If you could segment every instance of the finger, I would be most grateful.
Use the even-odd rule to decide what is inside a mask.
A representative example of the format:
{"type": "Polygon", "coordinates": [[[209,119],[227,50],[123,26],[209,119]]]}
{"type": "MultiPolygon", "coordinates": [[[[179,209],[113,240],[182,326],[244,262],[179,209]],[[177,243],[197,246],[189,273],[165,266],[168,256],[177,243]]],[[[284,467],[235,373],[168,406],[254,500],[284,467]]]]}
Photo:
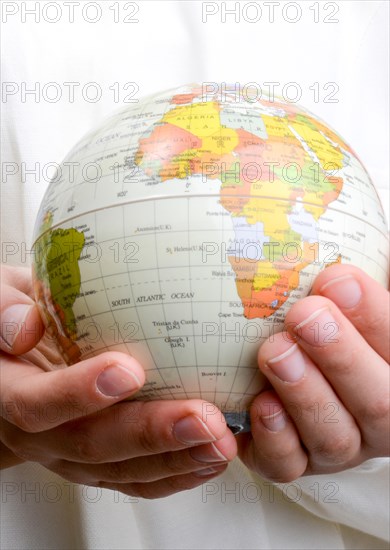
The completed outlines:
{"type": "Polygon", "coordinates": [[[383,437],[381,442],[375,441],[379,434],[387,433],[388,427],[389,399],[388,379],[389,375],[389,365],[370,346],[348,319],[344,316],[333,302],[321,296],[310,296],[294,304],[286,317],[286,326],[289,332],[297,338],[299,345],[318,367],[334,389],[343,404],[353,416],[361,429],[366,443],[374,443],[378,448],[386,443],[383,437]]]}
{"type": "Polygon", "coordinates": [[[64,422],[87,415],[110,406],[119,401],[130,396],[144,384],[145,376],[143,369],[134,358],[119,352],[107,352],[66,368],[49,372],[44,372],[19,358],[8,356],[3,357],[1,372],[1,413],[4,419],[27,432],[38,432],[54,428],[64,422]]]}
{"type": "MultiPolygon", "coordinates": [[[[75,462],[93,464],[113,462],[188,448],[222,439],[229,431],[222,413],[209,415],[204,412],[209,410],[210,404],[201,400],[141,401],[122,402],[84,418],[69,422],[47,432],[30,434],[13,429],[8,423],[3,429],[3,440],[17,455],[28,460],[42,461],[59,458],[75,462]],[[42,449],[46,450],[42,457],[42,449]]],[[[235,445],[234,436],[231,445],[235,445]]]]}
{"type": "Polygon", "coordinates": [[[100,487],[118,491],[132,497],[150,499],[162,498],[183,491],[192,489],[219,475],[225,471],[227,467],[227,465],[210,467],[190,474],[178,475],[148,483],[115,484],[111,483],[101,482],[95,485],[100,487]]]}
{"type": "Polygon", "coordinates": [[[0,349],[10,354],[21,355],[36,346],[44,333],[44,326],[36,303],[28,296],[12,286],[2,284],[0,289],[1,297],[1,305],[0,310],[1,316],[0,345],[0,349]]]}
{"type": "Polygon", "coordinates": [[[252,438],[244,442],[245,448],[241,445],[241,455],[247,466],[264,477],[276,482],[289,482],[302,475],[306,470],[308,458],[300,443],[299,437],[294,425],[289,419],[281,401],[273,391],[265,391],[256,397],[251,406],[251,430],[252,438]]]}
{"type": "Polygon", "coordinates": [[[261,370],[270,381],[295,425],[301,439],[309,453],[311,469],[317,471],[319,466],[326,467],[328,471],[333,471],[341,465],[354,464],[360,454],[361,444],[360,432],[352,415],[348,412],[331,386],[321,372],[306,353],[300,349],[297,343],[292,343],[287,333],[278,333],[271,342],[267,340],[259,350],[259,365],[261,370]]]}
{"type": "Polygon", "coordinates": [[[34,294],[32,280],[32,272],[30,267],[10,266],[1,263],[0,268],[1,283],[14,287],[34,300],[34,294]]]}
{"type": "Polygon", "coordinates": [[[373,348],[384,359],[388,362],[390,361],[390,342],[389,338],[390,318],[390,294],[385,288],[357,267],[339,264],[329,268],[320,273],[313,285],[312,293],[322,295],[333,301],[373,348]]]}
{"type": "MultiPolygon", "coordinates": [[[[37,342],[32,342],[32,349],[27,351],[28,346],[24,347],[17,341],[14,351],[7,346],[5,340],[3,343],[5,347],[3,349],[9,353],[17,354],[21,354],[31,362],[41,367],[41,369],[48,371],[53,370],[59,366],[65,366],[65,363],[56,344],[51,336],[45,331],[39,314],[37,319],[28,319],[28,324],[16,323],[22,329],[19,335],[22,344],[26,344],[26,338],[35,340],[33,337],[36,333],[37,342]],[[43,338],[39,339],[43,334],[43,338]]],[[[7,266],[3,264],[0,267],[1,283],[22,294],[24,298],[29,300],[28,305],[35,304],[34,299],[34,294],[32,286],[32,278],[31,269],[22,267],[7,266]]],[[[15,332],[15,324],[3,325],[4,330],[12,336],[15,332]]],[[[0,350],[1,348],[1,342],[2,338],[0,338],[0,350]]],[[[3,309],[4,304],[2,300],[3,309]]]]}
{"type": "Polygon", "coordinates": [[[233,434],[228,430],[223,438],[216,442],[189,448],[184,450],[162,453],[145,457],[138,457],[123,461],[100,464],[84,464],[61,460],[45,464],[50,470],[75,483],[81,483],[90,484],[99,481],[110,483],[138,483],[155,481],[176,475],[182,475],[231,461],[236,455],[236,443],[233,434]]]}

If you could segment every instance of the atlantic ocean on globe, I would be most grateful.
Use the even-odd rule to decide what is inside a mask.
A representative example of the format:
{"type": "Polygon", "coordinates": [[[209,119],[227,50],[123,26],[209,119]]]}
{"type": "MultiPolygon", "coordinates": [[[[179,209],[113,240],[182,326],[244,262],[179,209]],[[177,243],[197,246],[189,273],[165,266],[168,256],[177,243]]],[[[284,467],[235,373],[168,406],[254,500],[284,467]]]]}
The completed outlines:
{"type": "Polygon", "coordinates": [[[146,372],[146,383],[134,398],[144,400],[201,398],[223,410],[233,431],[249,430],[248,410],[251,402],[265,385],[257,366],[256,355],[261,342],[283,328],[284,316],[293,303],[307,295],[318,272],[335,263],[352,263],[386,286],[388,278],[388,251],[387,226],[378,195],[361,161],[339,134],[304,108],[242,87],[229,92],[216,85],[192,84],[153,95],[120,109],[80,140],[60,165],[44,196],[34,229],[33,289],[48,330],[54,337],[68,365],[109,350],[127,352],[140,361],[146,372]]]}

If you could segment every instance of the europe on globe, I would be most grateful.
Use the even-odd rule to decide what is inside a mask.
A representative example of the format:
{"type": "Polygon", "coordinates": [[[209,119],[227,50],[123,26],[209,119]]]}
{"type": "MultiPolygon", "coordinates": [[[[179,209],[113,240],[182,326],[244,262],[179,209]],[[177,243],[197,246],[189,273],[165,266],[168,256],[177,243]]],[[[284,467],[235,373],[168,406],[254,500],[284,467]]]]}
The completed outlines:
{"type": "Polygon", "coordinates": [[[220,408],[235,431],[249,430],[248,411],[251,401],[265,385],[256,363],[257,349],[266,338],[283,329],[284,316],[293,303],[307,295],[318,272],[337,262],[356,264],[385,286],[388,279],[388,246],[386,221],[376,190],[358,156],[338,133],[307,110],[283,99],[253,93],[246,87],[228,91],[217,85],[191,84],[152,95],[118,110],[80,140],[61,164],[42,201],[33,235],[33,281],[36,298],[49,332],[53,335],[68,365],[109,350],[127,352],[140,361],[146,372],[146,383],[134,398],[143,400],[201,398],[220,408]]]}

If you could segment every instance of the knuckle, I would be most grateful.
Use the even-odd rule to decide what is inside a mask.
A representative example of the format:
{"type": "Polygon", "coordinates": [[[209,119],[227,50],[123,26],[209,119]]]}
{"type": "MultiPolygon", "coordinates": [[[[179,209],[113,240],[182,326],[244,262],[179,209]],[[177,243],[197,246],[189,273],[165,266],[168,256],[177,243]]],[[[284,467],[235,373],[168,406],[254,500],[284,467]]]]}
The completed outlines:
{"type": "Polygon", "coordinates": [[[99,442],[96,442],[88,429],[77,428],[77,430],[72,430],[71,438],[70,439],[72,447],[72,455],[81,462],[90,463],[101,463],[103,458],[101,455],[99,442]]]}
{"type": "Polygon", "coordinates": [[[14,390],[10,389],[6,402],[3,408],[6,420],[10,422],[25,432],[30,433],[35,433],[39,431],[39,417],[37,407],[34,408],[27,405],[22,396],[14,390]]]}
{"type": "Polygon", "coordinates": [[[181,453],[170,452],[164,453],[160,455],[162,460],[162,465],[163,471],[167,473],[167,475],[177,475],[182,473],[185,466],[183,459],[183,455],[181,453]]]}
{"type": "Polygon", "coordinates": [[[316,462],[335,465],[349,462],[355,457],[360,447],[360,438],[357,437],[355,430],[351,430],[323,440],[311,450],[311,454],[316,456],[316,462]]]}
{"type": "Polygon", "coordinates": [[[389,419],[390,409],[390,401],[388,393],[387,395],[381,396],[376,397],[376,399],[366,407],[357,413],[357,418],[359,418],[361,422],[369,426],[373,426],[380,421],[389,419]]]}
{"type": "MultiPolygon", "coordinates": [[[[363,317],[363,314],[360,318],[361,323],[364,327],[364,329],[366,336],[377,336],[383,334],[383,328],[388,326],[388,307],[384,307],[375,309],[375,315],[368,315],[363,317]]],[[[368,311],[363,313],[369,314],[368,311]]]]}
{"type": "Polygon", "coordinates": [[[125,483],[129,483],[137,481],[132,473],[130,468],[129,461],[123,461],[121,462],[112,462],[105,464],[105,476],[112,482],[125,483]]]}
{"type": "Polygon", "coordinates": [[[137,437],[139,446],[149,454],[153,454],[161,452],[161,445],[158,438],[157,438],[153,428],[151,419],[146,419],[138,424],[138,429],[136,437],[137,437]]]}
{"type": "Polygon", "coordinates": [[[251,468],[264,478],[276,483],[287,483],[295,480],[299,477],[303,475],[306,470],[307,464],[307,460],[302,461],[300,460],[291,460],[291,458],[287,459],[284,453],[280,460],[273,455],[268,458],[261,456],[255,456],[254,459],[250,460],[251,468]]]}
{"type": "Polygon", "coordinates": [[[291,456],[291,454],[293,451],[292,447],[288,445],[284,447],[272,450],[273,451],[263,453],[262,456],[263,460],[267,462],[279,462],[286,459],[287,456],[291,456]]]}
{"type": "Polygon", "coordinates": [[[333,373],[338,376],[349,377],[354,376],[356,370],[356,366],[361,360],[361,349],[357,347],[355,348],[345,347],[342,345],[339,346],[330,353],[330,348],[324,348],[323,365],[327,373],[333,373]],[[329,350],[329,354],[325,353],[329,350]]]}
{"type": "Polygon", "coordinates": [[[294,480],[302,475],[306,468],[307,460],[301,461],[297,455],[297,447],[295,443],[291,442],[278,449],[274,449],[268,452],[253,449],[253,452],[247,457],[249,466],[260,475],[276,483],[283,483],[294,480]]]}
{"type": "Polygon", "coordinates": [[[285,404],[287,411],[285,419],[289,422],[295,424],[299,422],[304,418],[305,420],[313,417],[313,410],[318,404],[318,402],[313,400],[311,395],[310,388],[306,389],[299,388],[299,392],[298,396],[291,395],[292,399],[286,402],[285,404]]]}
{"type": "Polygon", "coordinates": [[[333,370],[338,372],[336,373],[343,376],[353,376],[358,359],[358,354],[357,349],[353,349],[346,353],[341,353],[337,358],[336,354],[336,361],[333,366],[333,370]]]}
{"type": "MultiPolygon", "coordinates": [[[[60,408],[63,415],[67,418],[74,418],[78,417],[81,413],[85,413],[92,412],[88,410],[88,405],[86,404],[84,408],[80,401],[80,400],[75,391],[74,387],[71,387],[66,383],[60,387],[56,386],[56,398],[49,404],[55,408],[60,408]]],[[[89,405],[93,405],[92,398],[89,405]]]]}
{"type": "Polygon", "coordinates": [[[275,446],[271,449],[267,451],[259,449],[258,452],[258,457],[261,457],[261,460],[266,463],[284,462],[288,459],[296,454],[297,450],[297,443],[295,438],[286,438],[282,446],[275,446]]]}

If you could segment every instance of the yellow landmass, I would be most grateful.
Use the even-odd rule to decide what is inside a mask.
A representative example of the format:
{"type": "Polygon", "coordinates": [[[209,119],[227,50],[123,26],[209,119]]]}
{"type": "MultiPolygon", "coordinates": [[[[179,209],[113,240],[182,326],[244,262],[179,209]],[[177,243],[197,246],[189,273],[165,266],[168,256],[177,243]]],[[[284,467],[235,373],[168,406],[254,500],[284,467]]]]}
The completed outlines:
{"type": "MultiPolygon", "coordinates": [[[[276,235],[280,235],[280,233],[285,231],[290,232],[291,228],[287,216],[291,206],[288,202],[284,203],[276,198],[264,198],[254,197],[249,199],[243,207],[240,215],[244,216],[250,225],[260,222],[264,224],[264,233],[271,238],[276,235]]],[[[275,188],[276,195],[283,196],[282,188],[278,193],[278,184],[275,188]]],[[[280,187],[283,188],[287,186],[281,184],[280,187]]]]}
{"type": "Polygon", "coordinates": [[[201,103],[179,106],[165,114],[162,121],[176,126],[189,131],[196,136],[202,139],[202,146],[199,152],[201,156],[202,150],[220,155],[227,154],[234,150],[238,143],[238,137],[236,131],[233,129],[222,127],[220,122],[219,107],[216,102],[201,102],[201,103]]]}
{"type": "Polygon", "coordinates": [[[253,290],[256,292],[267,288],[271,288],[280,277],[280,273],[274,266],[271,262],[264,260],[258,262],[258,268],[256,273],[253,279],[253,290]]]}
{"type": "Polygon", "coordinates": [[[343,164],[343,154],[338,147],[331,144],[329,140],[324,137],[318,130],[303,122],[293,119],[289,123],[304,141],[317,156],[322,168],[326,170],[333,170],[342,168],[343,164]]]}
{"type": "Polygon", "coordinates": [[[81,280],[80,271],[78,263],[79,259],[85,240],[84,234],[72,228],[68,229],[56,229],[51,232],[47,250],[45,270],[53,302],[66,334],[71,338],[75,339],[77,335],[76,323],[73,311],[73,305],[78,293],[80,292],[81,280]]]}
{"type": "MultiPolygon", "coordinates": [[[[266,128],[267,135],[271,138],[285,138],[287,137],[295,141],[296,139],[288,127],[288,120],[285,118],[283,118],[262,114],[261,117],[263,121],[266,128]]],[[[274,159],[275,161],[278,159],[274,159]]]]}
{"type": "Polygon", "coordinates": [[[304,209],[313,216],[313,218],[317,221],[324,212],[325,212],[326,208],[325,206],[320,206],[321,201],[320,201],[316,195],[312,194],[306,194],[305,196],[304,209]],[[308,204],[311,203],[318,203],[318,205],[314,204],[308,204]]]}

